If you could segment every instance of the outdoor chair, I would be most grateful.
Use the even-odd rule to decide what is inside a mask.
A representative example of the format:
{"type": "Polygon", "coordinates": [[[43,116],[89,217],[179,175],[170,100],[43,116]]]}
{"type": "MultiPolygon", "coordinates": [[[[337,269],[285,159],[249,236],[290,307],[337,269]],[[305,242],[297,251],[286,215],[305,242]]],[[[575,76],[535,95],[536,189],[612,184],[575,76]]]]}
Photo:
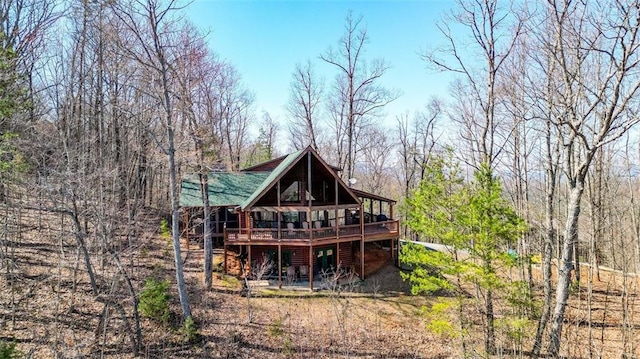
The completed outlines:
{"type": "Polygon", "coordinates": [[[287,282],[289,283],[293,283],[296,279],[296,271],[294,266],[289,266],[287,269],[287,282]]]}
{"type": "Polygon", "coordinates": [[[309,268],[307,265],[303,265],[299,267],[300,279],[309,279],[309,268]]]}

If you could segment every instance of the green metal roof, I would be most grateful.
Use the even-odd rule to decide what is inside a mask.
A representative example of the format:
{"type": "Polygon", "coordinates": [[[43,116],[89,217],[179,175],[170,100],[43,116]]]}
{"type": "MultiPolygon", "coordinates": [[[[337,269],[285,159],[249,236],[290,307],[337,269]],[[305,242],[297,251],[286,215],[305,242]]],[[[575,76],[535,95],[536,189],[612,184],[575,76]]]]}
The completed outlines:
{"type": "MultiPolygon", "coordinates": [[[[233,173],[227,172],[209,174],[209,202],[211,206],[239,206],[243,211],[251,206],[262,196],[307,152],[311,151],[324,163],[317,154],[308,147],[285,156],[273,171],[246,171],[233,173]]],[[[199,177],[196,173],[184,177],[181,183],[180,206],[185,207],[203,207],[200,190],[199,177]]],[[[346,191],[359,203],[358,199],[340,179],[336,177],[346,191]]]]}
{"type": "Polygon", "coordinates": [[[245,209],[249,206],[267,190],[275,181],[278,178],[283,174],[285,170],[295,162],[306,149],[303,149],[290,154],[284,159],[282,161],[268,176],[252,194],[245,199],[240,205],[241,209],[245,209]]]}
{"type": "MultiPolygon", "coordinates": [[[[227,172],[217,173],[210,173],[208,178],[209,202],[211,206],[236,206],[241,204],[254,196],[258,188],[262,188],[267,179],[276,171],[271,172],[247,172],[231,173],[227,172]]],[[[199,176],[195,174],[185,175],[181,183],[180,202],[180,206],[185,207],[202,207],[203,203],[200,188],[199,176]]]]}

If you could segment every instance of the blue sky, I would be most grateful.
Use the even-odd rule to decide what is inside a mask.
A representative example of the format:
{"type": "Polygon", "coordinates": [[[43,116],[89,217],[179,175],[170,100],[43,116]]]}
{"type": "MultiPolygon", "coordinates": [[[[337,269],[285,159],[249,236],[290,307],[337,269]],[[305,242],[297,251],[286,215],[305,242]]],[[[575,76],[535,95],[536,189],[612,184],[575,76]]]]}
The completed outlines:
{"type": "Polygon", "coordinates": [[[296,63],[302,63],[309,59],[315,63],[317,73],[325,77],[325,81],[328,85],[336,74],[331,65],[319,61],[318,56],[331,46],[335,46],[344,31],[344,19],[350,9],[356,16],[362,15],[368,31],[369,41],[366,50],[366,59],[383,58],[392,66],[382,79],[382,85],[402,93],[400,98],[388,106],[385,122],[390,126],[395,125],[395,116],[406,111],[413,112],[424,107],[432,95],[446,98],[451,75],[434,72],[427,68],[425,62],[420,59],[419,53],[440,44],[442,40],[435,23],[453,6],[453,1],[435,0],[411,1],[267,1],[195,0],[187,9],[187,16],[198,28],[210,31],[208,38],[209,46],[219,55],[233,64],[242,75],[243,82],[256,96],[256,114],[261,117],[262,111],[267,111],[281,122],[286,121],[287,114],[284,108],[289,98],[291,76],[296,63]]]}

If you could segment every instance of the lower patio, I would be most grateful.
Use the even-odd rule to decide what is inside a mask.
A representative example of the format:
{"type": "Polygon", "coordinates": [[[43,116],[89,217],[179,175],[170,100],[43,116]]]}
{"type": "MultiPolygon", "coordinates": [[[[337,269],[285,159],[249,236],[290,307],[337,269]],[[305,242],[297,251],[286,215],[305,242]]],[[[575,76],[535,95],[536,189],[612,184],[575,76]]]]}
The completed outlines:
{"type": "Polygon", "coordinates": [[[309,292],[309,288],[313,288],[312,291],[341,291],[345,290],[350,291],[358,287],[363,283],[357,275],[348,275],[348,274],[341,278],[334,276],[330,276],[313,281],[313,286],[309,287],[311,283],[307,280],[285,281],[281,283],[277,279],[255,280],[247,280],[246,283],[254,290],[260,291],[261,289],[272,290],[309,292]]]}

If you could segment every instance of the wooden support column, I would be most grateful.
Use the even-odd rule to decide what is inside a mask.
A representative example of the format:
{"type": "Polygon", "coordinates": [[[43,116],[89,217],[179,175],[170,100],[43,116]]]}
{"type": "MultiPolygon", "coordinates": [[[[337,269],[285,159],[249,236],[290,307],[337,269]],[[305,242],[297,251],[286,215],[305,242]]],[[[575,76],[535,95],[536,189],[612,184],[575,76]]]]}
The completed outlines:
{"type": "Polygon", "coordinates": [[[219,209],[221,208],[217,207],[213,207],[215,208],[214,221],[215,219],[215,229],[214,229],[216,234],[216,238],[218,238],[219,230],[219,217],[218,219],[219,209]]]}
{"type": "Polygon", "coordinates": [[[394,207],[393,202],[391,202],[389,203],[390,209],[390,218],[388,219],[392,219],[394,218],[393,215],[393,211],[394,207]]]}
{"type": "Polygon", "coordinates": [[[311,208],[309,207],[307,211],[307,215],[308,231],[309,238],[312,243],[313,240],[313,222],[311,219],[311,208]]]}
{"type": "Polygon", "coordinates": [[[390,248],[392,262],[395,258],[395,250],[394,252],[395,239],[391,239],[390,242],[390,248]]]}
{"type": "Polygon", "coordinates": [[[373,200],[371,199],[369,199],[369,208],[371,217],[370,222],[375,222],[375,221],[373,217],[373,200]]]}
{"type": "Polygon", "coordinates": [[[186,244],[188,250],[189,242],[189,208],[185,208],[185,226],[186,240],[186,244]]]}
{"type": "Polygon", "coordinates": [[[336,245],[336,266],[339,267],[340,265],[340,242],[337,242],[336,245]]]}
{"type": "Polygon", "coordinates": [[[313,279],[314,281],[313,275],[314,271],[313,250],[313,246],[310,245],[309,248],[309,283],[310,281],[309,287],[312,292],[313,290],[313,279]]]}
{"type": "Polygon", "coordinates": [[[251,212],[249,211],[244,211],[245,223],[245,227],[248,238],[248,241],[251,241],[251,212]]]}
{"type": "Polygon", "coordinates": [[[223,265],[224,269],[224,273],[226,274],[228,269],[227,266],[227,240],[226,225],[226,221],[223,225],[223,238],[224,252],[223,265]]]}
{"type": "Polygon", "coordinates": [[[307,216],[306,220],[308,224],[308,234],[311,242],[313,239],[313,226],[311,214],[312,202],[312,156],[310,150],[307,154],[307,184],[307,188],[308,194],[307,203],[308,207],[307,212],[307,216]]]}
{"type": "Polygon", "coordinates": [[[227,249],[226,240],[225,243],[223,247],[224,248],[223,253],[224,257],[223,258],[223,271],[226,275],[227,273],[227,249]]]}
{"type": "Polygon", "coordinates": [[[282,254],[281,245],[282,244],[278,243],[278,282],[279,288],[282,288],[282,254]]]}
{"type": "Polygon", "coordinates": [[[334,228],[336,235],[336,240],[339,240],[339,225],[338,212],[339,212],[338,208],[339,202],[338,180],[336,177],[335,182],[335,207],[334,214],[335,228],[334,228]]]}
{"type": "Polygon", "coordinates": [[[242,274],[246,276],[250,276],[251,272],[251,263],[252,259],[251,252],[251,244],[247,245],[247,263],[245,269],[245,273],[242,274]],[[249,272],[247,275],[246,271],[248,268],[249,272]]]}
{"type": "Polygon", "coordinates": [[[278,225],[277,231],[277,235],[278,241],[281,241],[282,237],[282,231],[280,210],[281,200],[280,202],[281,190],[281,182],[279,179],[277,182],[277,207],[276,211],[277,219],[277,227],[278,225]]]}
{"type": "MultiPolygon", "coordinates": [[[[365,244],[364,227],[363,218],[361,218],[360,223],[361,239],[360,252],[361,252],[360,256],[361,256],[360,260],[361,270],[360,279],[363,280],[365,279],[365,244]]],[[[363,204],[361,202],[360,209],[361,213],[363,214],[364,208],[363,204]]],[[[363,215],[361,217],[365,217],[363,215]]]]}

